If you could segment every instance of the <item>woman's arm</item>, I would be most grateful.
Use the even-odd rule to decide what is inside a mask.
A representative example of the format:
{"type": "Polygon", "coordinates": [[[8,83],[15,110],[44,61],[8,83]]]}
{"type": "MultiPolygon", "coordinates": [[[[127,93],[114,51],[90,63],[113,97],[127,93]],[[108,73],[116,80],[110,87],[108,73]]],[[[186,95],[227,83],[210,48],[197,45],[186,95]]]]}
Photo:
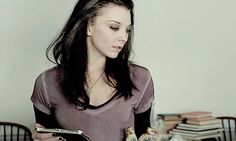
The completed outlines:
{"type": "MultiPolygon", "coordinates": [[[[54,128],[56,127],[55,121],[53,117],[54,116],[48,115],[42,112],[35,107],[34,108],[34,109],[36,121],[35,127],[39,127],[54,128]]],[[[65,139],[63,137],[59,136],[55,136],[51,133],[39,133],[36,131],[32,131],[32,137],[34,141],[65,141],[65,139]]]]}
{"type": "Polygon", "coordinates": [[[151,126],[150,124],[150,120],[151,106],[149,109],[142,113],[136,114],[135,115],[135,132],[137,136],[138,137],[139,137],[144,133],[146,133],[147,128],[151,126]]]}
{"type": "Polygon", "coordinates": [[[34,106],[34,110],[36,123],[38,123],[42,125],[46,128],[55,128],[57,127],[56,124],[54,117],[52,115],[48,115],[39,110],[35,107],[34,106]]]}

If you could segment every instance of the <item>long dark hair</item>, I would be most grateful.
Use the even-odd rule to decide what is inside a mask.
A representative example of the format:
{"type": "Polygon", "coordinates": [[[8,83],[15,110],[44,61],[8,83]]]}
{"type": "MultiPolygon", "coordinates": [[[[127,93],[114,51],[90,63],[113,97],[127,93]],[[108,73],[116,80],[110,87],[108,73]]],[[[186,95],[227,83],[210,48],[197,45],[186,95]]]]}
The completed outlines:
{"type": "MultiPolygon", "coordinates": [[[[133,4],[132,0],[79,0],[76,5],[71,15],[63,29],[59,35],[49,46],[46,51],[47,58],[52,62],[57,64],[57,66],[63,70],[63,79],[61,84],[63,88],[65,96],[69,99],[68,100],[77,106],[84,108],[89,104],[89,98],[85,90],[84,85],[86,81],[86,75],[88,59],[86,38],[87,36],[87,28],[89,20],[93,19],[96,15],[99,9],[103,7],[108,4],[114,4],[120,6],[125,7],[130,10],[131,18],[131,24],[133,27],[134,23],[133,4]],[[53,54],[54,61],[49,57],[51,50],[53,54]]],[[[129,63],[130,64],[129,58],[131,50],[132,41],[133,35],[133,30],[129,34],[128,40],[124,46],[122,50],[115,59],[109,58],[106,59],[105,72],[108,82],[108,84],[116,89],[116,95],[128,97],[132,96],[132,88],[136,88],[130,77],[129,63]]]]}

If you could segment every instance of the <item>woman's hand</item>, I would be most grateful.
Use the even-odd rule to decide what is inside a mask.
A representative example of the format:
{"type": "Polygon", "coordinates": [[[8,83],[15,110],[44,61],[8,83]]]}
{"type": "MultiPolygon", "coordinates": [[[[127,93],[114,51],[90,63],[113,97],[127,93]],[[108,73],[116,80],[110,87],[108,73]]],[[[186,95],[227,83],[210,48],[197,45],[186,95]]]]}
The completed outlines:
{"type": "MultiPolygon", "coordinates": [[[[57,136],[53,136],[53,133],[38,133],[38,132],[34,130],[32,133],[32,137],[34,141],[66,141],[63,137],[57,136]]],[[[36,122],[35,127],[39,127],[43,128],[43,126],[37,123],[36,122]]]]}

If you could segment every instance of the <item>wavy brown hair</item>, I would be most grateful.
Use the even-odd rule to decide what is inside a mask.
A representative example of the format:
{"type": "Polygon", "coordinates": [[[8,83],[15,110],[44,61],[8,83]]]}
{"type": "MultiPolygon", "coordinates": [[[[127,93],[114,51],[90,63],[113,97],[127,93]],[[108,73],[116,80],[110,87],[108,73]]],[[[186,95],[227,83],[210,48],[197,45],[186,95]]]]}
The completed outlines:
{"type": "MultiPolygon", "coordinates": [[[[130,10],[131,18],[131,24],[133,27],[134,23],[133,4],[132,0],[79,0],[75,6],[73,11],[70,17],[58,37],[51,43],[47,49],[46,54],[48,59],[52,62],[57,64],[57,66],[63,70],[63,79],[61,84],[64,91],[64,94],[68,100],[74,104],[83,108],[86,108],[89,103],[89,99],[88,95],[85,90],[84,85],[86,82],[86,74],[88,61],[87,46],[86,40],[87,34],[87,28],[89,21],[96,17],[98,10],[105,6],[109,4],[114,4],[119,6],[124,7],[130,10]],[[51,51],[53,55],[53,59],[50,58],[51,51]]],[[[109,58],[106,59],[105,72],[108,82],[108,84],[116,89],[116,95],[128,97],[132,96],[132,89],[136,88],[131,80],[130,75],[129,64],[131,63],[129,60],[131,50],[133,34],[133,29],[129,34],[128,40],[124,46],[122,50],[115,59],[109,58]]]]}

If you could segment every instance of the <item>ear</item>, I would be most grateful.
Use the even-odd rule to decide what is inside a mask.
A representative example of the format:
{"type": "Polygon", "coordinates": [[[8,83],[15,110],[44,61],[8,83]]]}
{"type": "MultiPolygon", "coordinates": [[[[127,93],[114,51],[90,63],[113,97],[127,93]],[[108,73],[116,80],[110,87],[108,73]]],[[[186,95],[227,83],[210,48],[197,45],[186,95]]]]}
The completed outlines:
{"type": "Polygon", "coordinates": [[[93,25],[90,23],[89,22],[87,29],[87,36],[91,36],[93,32],[93,25]]]}

